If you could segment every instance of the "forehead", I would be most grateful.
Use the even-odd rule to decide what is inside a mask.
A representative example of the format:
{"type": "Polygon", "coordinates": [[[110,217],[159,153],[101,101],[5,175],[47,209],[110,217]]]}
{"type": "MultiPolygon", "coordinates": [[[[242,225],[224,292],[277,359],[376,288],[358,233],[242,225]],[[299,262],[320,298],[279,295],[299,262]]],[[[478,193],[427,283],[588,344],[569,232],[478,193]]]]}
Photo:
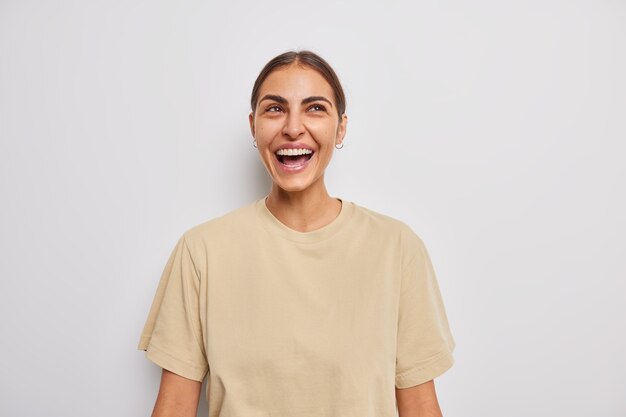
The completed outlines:
{"type": "Polygon", "coordinates": [[[313,96],[324,96],[333,101],[333,90],[329,83],[317,71],[310,68],[297,65],[290,65],[290,66],[273,71],[264,81],[260,89],[260,96],[267,94],[275,94],[280,95],[288,99],[291,97],[298,98],[313,96]]]}

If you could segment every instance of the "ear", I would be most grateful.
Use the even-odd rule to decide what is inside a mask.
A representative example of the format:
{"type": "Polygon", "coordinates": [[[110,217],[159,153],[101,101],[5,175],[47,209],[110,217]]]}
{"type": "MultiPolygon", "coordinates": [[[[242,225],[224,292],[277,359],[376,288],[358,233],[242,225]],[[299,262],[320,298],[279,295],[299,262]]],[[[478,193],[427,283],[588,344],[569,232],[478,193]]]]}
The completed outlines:
{"type": "Polygon", "coordinates": [[[346,133],[348,118],[346,114],[344,113],[341,118],[337,131],[337,134],[335,144],[338,145],[342,143],[346,133]]]}
{"type": "Polygon", "coordinates": [[[252,112],[250,112],[249,117],[249,123],[252,137],[255,138],[255,130],[254,117],[254,113],[252,112]]]}

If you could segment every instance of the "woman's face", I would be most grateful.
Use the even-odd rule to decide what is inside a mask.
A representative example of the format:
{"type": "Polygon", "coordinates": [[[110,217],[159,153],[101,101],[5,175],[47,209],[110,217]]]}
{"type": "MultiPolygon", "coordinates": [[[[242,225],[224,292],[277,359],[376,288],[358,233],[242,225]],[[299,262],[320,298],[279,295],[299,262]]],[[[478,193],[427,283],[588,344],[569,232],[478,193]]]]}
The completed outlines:
{"type": "Polygon", "coordinates": [[[261,85],[255,112],[251,113],[249,118],[252,135],[256,140],[259,154],[275,185],[286,191],[302,191],[314,185],[323,184],[323,174],[331,158],[335,145],[341,143],[345,135],[347,120],[345,113],[339,121],[332,88],[324,78],[315,70],[297,65],[291,65],[272,72],[261,85]]]}

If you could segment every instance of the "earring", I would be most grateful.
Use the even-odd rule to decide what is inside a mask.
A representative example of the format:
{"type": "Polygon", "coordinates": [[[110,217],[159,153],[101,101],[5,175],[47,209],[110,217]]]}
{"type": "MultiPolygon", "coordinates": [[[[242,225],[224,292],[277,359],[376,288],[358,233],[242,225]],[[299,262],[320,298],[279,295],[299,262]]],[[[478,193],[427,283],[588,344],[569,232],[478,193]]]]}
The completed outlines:
{"type": "Polygon", "coordinates": [[[342,149],[344,145],[342,141],[341,143],[335,145],[335,148],[338,149],[342,149]]]}
{"type": "Polygon", "coordinates": [[[254,139],[253,144],[254,147],[257,148],[257,143],[256,139],[254,139]]]}

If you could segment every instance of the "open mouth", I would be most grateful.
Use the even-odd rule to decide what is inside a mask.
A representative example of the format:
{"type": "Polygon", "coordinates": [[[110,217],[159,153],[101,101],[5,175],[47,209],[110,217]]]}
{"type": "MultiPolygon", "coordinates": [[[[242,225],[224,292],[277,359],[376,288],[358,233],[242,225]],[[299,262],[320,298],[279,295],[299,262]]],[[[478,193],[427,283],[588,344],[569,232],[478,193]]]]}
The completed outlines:
{"type": "Polygon", "coordinates": [[[299,148],[301,149],[280,149],[275,153],[278,161],[282,164],[288,166],[298,166],[303,164],[307,162],[312,157],[314,152],[309,149],[299,148]]]}

